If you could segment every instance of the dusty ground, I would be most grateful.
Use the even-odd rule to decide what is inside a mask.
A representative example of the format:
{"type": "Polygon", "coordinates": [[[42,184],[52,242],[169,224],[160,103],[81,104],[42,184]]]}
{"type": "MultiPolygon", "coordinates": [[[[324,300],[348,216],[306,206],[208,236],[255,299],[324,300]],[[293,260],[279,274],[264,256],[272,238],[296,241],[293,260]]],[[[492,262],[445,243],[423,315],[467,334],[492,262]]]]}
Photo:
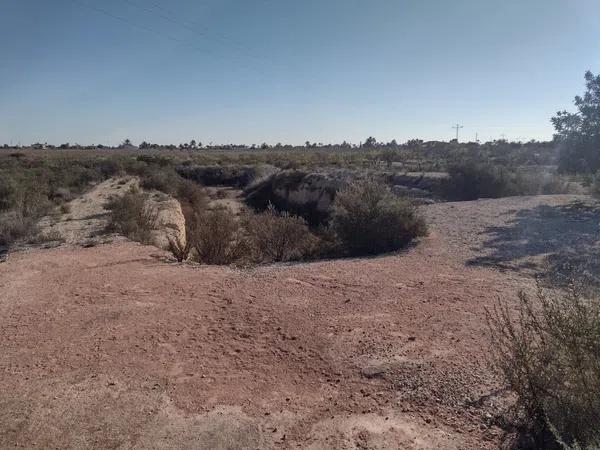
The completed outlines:
{"type": "MultiPolygon", "coordinates": [[[[106,231],[110,217],[110,211],[106,209],[106,204],[111,198],[123,195],[133,188],[139,189],[139,179],[135,177],[129,177],[112,178],[98,184],[81,196],[67,203],[61,208],[57,208],[49,215],[42,218],[38,224],[41,236],[56,236],[67,244],[89,246],[121,240],[119,235],[107,235],[106,231]]],[[[157,228],[153,233],[153,240],[155,245],[160,248],[168,248],[168,236],[185,242],[185,221],[179,202],[173,198],[158,191],[149,191],[149,206],[156,209],[157,215],[157,228]]]]}
{"type": "MultiPolygon", "coordinates": [[[[492,418],[503,398],[494,394],[502,385],[488,368],[485,310],[499,299],[514,301],[517,291],[532,287],[530,272],[510,263],[528,256],[515,251],[523,247],[511,237],[525,219],[538,226],[530,239],[553,242],[550,254],[561,252],[559,237],[568,243],[572,233],[598,226],[598,217],[586,209],[564,207],[580,197],[549,196],[434,205],[425,210],[431,225],[431,236],[405,253],[377,258],[267,267],[248,271],[167,263],[161,250],[132,243],[118,243],[90,248],[63,248],[16,253],[0,266],[0,352],[0,448],[50,448],[180,449],[249,448],[369,449],[374,448],[465,449],[498,448],[504,437],[492,418]],[[538,214],[544,214],[557,225],[572,221],[585,228],[570,229],[544,225],[538,214]],[[571,210],[571,220],[556,211],[571,210]]],[[[587,237],[592,248],[596,243],[593,233],[587,237]]]]}

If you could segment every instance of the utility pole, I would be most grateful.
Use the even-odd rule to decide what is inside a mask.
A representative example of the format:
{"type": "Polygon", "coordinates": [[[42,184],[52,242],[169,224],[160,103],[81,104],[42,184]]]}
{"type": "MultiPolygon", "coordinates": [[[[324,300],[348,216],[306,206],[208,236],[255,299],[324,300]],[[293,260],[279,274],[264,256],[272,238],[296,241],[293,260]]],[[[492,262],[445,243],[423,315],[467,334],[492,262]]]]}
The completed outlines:
{"type": "Polygon", "coordinates": [[[478,134],[476,131],[475,142],[478,143],[479,143],[478,134]]]}
{"type": "Polygon", "coordinates": [[[458,143],[459,131],[462,128],[465,128],[461,125],[457,124],[451,128],[456,129],[456,140],[458,143]]]}

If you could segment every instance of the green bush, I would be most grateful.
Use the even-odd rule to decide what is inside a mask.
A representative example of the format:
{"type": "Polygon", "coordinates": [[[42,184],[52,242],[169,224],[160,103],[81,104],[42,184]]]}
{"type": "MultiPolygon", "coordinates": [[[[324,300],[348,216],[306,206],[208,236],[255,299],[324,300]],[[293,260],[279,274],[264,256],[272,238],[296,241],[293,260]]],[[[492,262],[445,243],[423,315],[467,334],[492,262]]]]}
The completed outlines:
{"type": "Polygon", "coordinates": [[[411,201],[394,196],[385,186],[372,182],[352,184],[338,193],[335,199],[332,226],[340,240],[344,249],[348,254],[355,255],[375,254],[397,250],[405,246],[414,238],[425,235],[427,231],[425,221],[411,201]]]}
{"type": "Polygon", "coordinates": [[[513,196],[547,194],[560,194],[568,192],[568,183],[564,182],[558,175],[550,173],[526,172],[516,169],[512,169],[499,165],[474,160],[471,160],[452,165],[448,170],[448,177],[441,185],[441,195],[449,200],[462,201],[475,200],[481,198],[497,198],[513,196]]]}
{"type": "Polygon", "coordinates": [[[574,102],[578,112],[572,113],[561,111],[551,119],[556,130],[555,141],[559,144],[560,150],[558,161],[559,170],[563,172],[580,173],[593,173],[600,169],[600,122],[598,118],[600,114],[600,75],[594,75],[589,71],[585,73],[586,91],[583,96],[576,96],[574,102]]]}
{"type": "Polygon", "coordinates": [[[488,316],[491,333],[491,343],[495,351],[495,365],[503,375],[508,385],[517,395],[518,403],[538,448],[551,448],[547,441],[549,437],[564,448],[599,448],[600,444],[600,332],[600,298],[586,298],[572,286],[567,292],[551,294],[540,289],[533,300],[525,294],[520,295],[518,315],[514,315],[507,305],[499,305],[488,316]]]}
{"type": "Polygon", "coordinates": [[[450,167],[448,171],[448,178],[444,184],[443,188],[444,194],[449,200],[474,200],[480,198],[498,198],[522,194],[522,180],[518,179],[514,172],[510,172],[505,167],[480,162],[468,161],[461,164],[456,164],[450,167]]]}

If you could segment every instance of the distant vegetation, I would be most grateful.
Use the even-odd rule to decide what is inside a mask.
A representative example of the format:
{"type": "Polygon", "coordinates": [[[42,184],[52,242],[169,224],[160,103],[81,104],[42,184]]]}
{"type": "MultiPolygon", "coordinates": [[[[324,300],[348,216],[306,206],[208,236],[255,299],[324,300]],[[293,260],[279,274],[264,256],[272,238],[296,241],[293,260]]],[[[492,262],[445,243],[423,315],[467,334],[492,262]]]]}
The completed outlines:
{"type": "MultiPolygon", "coordinates": [[[[309,143],[303,147],[278,146],[261,149],[242,148],[228,149],[201,148],[199,144],[187,146],[184,151],[157,149],[149,145],[147,150],[140,151],[124,143],[120,150],[25,150],[0,152],[0,247],[25,241],[36,234],[36,224],[39,218],[56,208],[69,209],[66,203],[96,183],[111,177],[126,174],[139,176],[142,189],[162,191],[179,199],[185,213],[206,209],[207,199],[201,183],[244,187],[279,170],[299,169],[306,174],[318,173],[342,181],[364,181],[373,180],[391,187],[407,174],[413,173],[426,175],[429,171],[438,172],[450,171],[449,182],[433,181],[429,194],[440,199],[470,199],[485,196],[493,197],[526,193],[562,192],[564,184],[551,176],[551,165],[556,158],[555,147],[550,143],[531,142],[526,144],[497,141],[484,144],[411,141],[401,144],[395,142],[381,143],[371,137],[359,147],[343,144],[336,146],[321,146],[309,143]],[[530,173],[541,173],[539,166],[544,166],[544,178],[556,181],[550,188],[531,185],[532,176],[515,176],[523,171],[531,169],[530,173]],[[456,161],[475,161],[459,167],[456,161]]],[[[331,230],[316,230],[324,215],[320,212],[313,216],[307,214],[311,232],[327,249],[328,255],[336,252],[340,241],[331,238],[331,230]]],[[[295,250],[283,259],[290,259],[292,255],[314,253],[314,249],[295,250]]],[[[279,214],[284,214],[288,205],[280,204],[276,206],[279,214]]],[[[252,245],[254,254],[259,246],[256,242],[252,245]]],[[[300,212],[290,211],[291,216],[300,212]]]]}
{"type": "MultiPolygon", "coordinates": [[[[315,238],[331,253],[337,253],[341,243],[346,254],[360,254],[397,248],[423,232],[412,206],[403,200],[393,203],[388,187],[398,196],[429,196],[429,200],[469,200],[517,195],[565,193],[571,188],[563,174],[577,174],[576,179],[594,195],[600,195],[600,120],[600,77],[588,72],[586,76],[586,93],[575,98],[577,113],[559,112],[552,120],[557,133],[553,142],[508,142],[504,140],[465,143],[411,140],[401,144],[394,141],[383,143],[371,136],[359,145],[344,143],[334,145],[306,142],[304,147],[278,144],[207,146],[196,140],[180,145],[156,145],[145,141],[136,148],[128,138],[117,148],[63,144],[57,147],[38,143],[29,148],[12,148],[0,153],[0,246],[5,247],[35,236],[38,219],[55,208],[68,209],[67,202],[99,181],[121,174],[138,175],[142,189],[162,191],[179,199],[187,218],[207,209],[207,197],[200,184],[222,184],[243,188],[279,170],[302,170],[307,185],[318,179],[332,201],[336,191],[348,183],[358,183],[364,191],[343,191],[336,203],[334,215],[321,211],[286,211],[292,204],[280,203],[257,223],[258,218],[246,219],[246,231],[230,230],[229,235],[245,234],[252,259],[264,260],[302,258],[314,253],[315,238]],[[257,232],[261,229],[285,230],[310,237],[293,249],[286,240],[268,245],[287,247],[270,254],[265,236],[257,232]],[[370,211],[367,203],[374,192],[365,187],[370,180],[389,185],[379,204],[370,211]],[[369,251],[352,236],[352,227],[380,237],[382,241],[369,251]],[[380,225],[393,220],[398,236],[394,242],[383,232],[391,227],[380,225]],[[293,215],[299,214],[309,221],[307,233],[302,222],[293,215]],[[360,221],[366,217],[376,221],[368,226],[360,221]],[[321,178],[311,177],[317,171],[321,178]]],[[[254,200],[260,202],[259,213],[274,199],[254,191],[254,200]]],[[[215,222],[226,222],[227,212],[212,212],[206,216],[215,222]]],[[[210,254],[209,250],[199,242],[195,254],[210,254]]],[[[215,259],[225,260],[233,258],[224,254],[240,251],[229,249],[215,259]]],[[[202,235],[211,231],[200,226],[193,231],[202,235]]],[[[184,244],[179,259],[187,251],[184,244]]]]}
{"type": "Polygon", "coordinates": [[[557,175],[553,173],[510,168],[485,162],[471,160],[452,165],[448,170],[448,178],[442,183],[441,190],[443,196],[451,200],[473,200],[481,198],[498,198],[511,196],[568,193],[569,185],[557,175]]]}

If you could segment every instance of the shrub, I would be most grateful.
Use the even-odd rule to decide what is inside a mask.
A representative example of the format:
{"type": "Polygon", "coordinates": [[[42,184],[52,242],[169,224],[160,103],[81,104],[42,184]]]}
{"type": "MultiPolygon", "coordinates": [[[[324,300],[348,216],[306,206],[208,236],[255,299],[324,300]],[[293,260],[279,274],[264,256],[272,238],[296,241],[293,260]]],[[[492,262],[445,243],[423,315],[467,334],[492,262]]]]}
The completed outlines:
{"type": "Polygon", "coordinates": [[[255,260],[262,262],[269,262],[298,260],[313,253],[316,246],[317,238],[311,233],[305,220],[299,217],[291,215],[287,212],[278,212],[271,204],[264,213],[247,215],[244,220],[244,225],[255,260]]]}
{"type": "Polygon", "coordinates": [[[351,184],[338,193],[335,200],[332,227],[348,253],[354,255],[374,254],[397,250],[405,246],[414,238],[426,234],[426,225],[413,203],[408,200],[394,196],[385,186],[372,182],[351,184]]]}
{"type": "Polygon", "coordinates": [[[144,174],[139,176],[141,177],[140,185],[143,189],[160,191],[169,194],[175,194],[178,186],[181,179],[174,169],[169,167],[155,166],[150,166],[150,169],[144,174]]]}
{"type": "Polygon", "coordinates": [[[187,260],[189,256],[192,247],[191,243],[187,238],[183,241],[177,236],[167,236],[169,250],[178,262],[182,262],[187,260]]]}
{"type": "Polygon", "coordinates": [[[14,207],[16,200],[16,186],[14,181],[9,178],[0,178],[0,212],[7,211],[13,207],[14,207]]]}
{"type": "Polygon", "coordinates": [[[109,230],[119,233],[133,240],[138,241],[144,244],[151,244],[153,240],[152,233],[157,227],[158,215],[158,211],[153,207],[148,204],[148,195],[133,190],[123,196],[111,200],[105,207],[111,211],[109,226],[109,230]]]}
{"type": "Polygon", "coordinates": [[[555,174],[542,173],[532,177],[531,179],[535,180],[534,187],[535,191],[531,193],[540,194],[566,194],[570,192],[569,183],[564,180],[559,176],[555,174]]]}
{"type": "Polygon", "coordinates": [[[474,160],[469,160],[452,166],[448,170],[448,178],[442,182],[440,187],[442,196],[454,201],[475,200],[481,198],[497,198],[521,195],[556,194],[568,193],[570,185],[557,175],[549,172],[526,172],[522,170],[508,168],[500,165],[474,160]]]}
{"type": "Polygon", "coordinates": [[[18,209],[7,213],[0,214],[0,247],[9,247],[15,242],[28,236],[35,232],[35,219],[32,217],[24,216],[18,209]]]}
{"type": "Polygon", "coordinates": [[[480,198],[498,198],[521,194],[520,189],[520,180],[512,173],[502,166],[496,166],[491,164],[472,161],[468,161],[461,164],[456,164],[450,167],[448,171],[448,178],[442,187],[444,195],[451,200],[474,200],[480,198]]]}
{"type": "Polygon", "coordinates": [[[539,447],[547,448],[544,439],[552,435],[564,447],[581,445],[585,448],[597,448],[600,443],[600,361],[600,298],[585,298],[572,286],[566,292],[550,294],[539,288],[537,296],[532,300],[526,294],[520,294],[520,307],[518,315],[514,317],[506,305],[500,305],[488,316],[491,333],[491,341],[496,352],[495,363],[510,387],[518,395],[518,405],[522,410],[539,447]]]}
{"type": "Polygon", "coordinates": [[[192,218],[192,222],[188,227],[188,237],[194,249],[194,259],[201,263],[222,265],[231,264],[240,260],[248,254],[248,247],[242,236],[242,231],[239,223],[231,211],[226,208],[196,212],[192,218]]]}
{"type": "Polygon", "coordinates": [[[205,191],[200,185],[193,181],[184,179],[181,179],[178,184],[176,196],[180,202],[190,206],[194,211],[199,211],[207,208],[209,201],[205,191]]]}
{"type": "Polygon", "coordinates": [[[103,178],[109,178],[119,174],[123,171],[123,164],[118,160],[110,158],[106,158],[108,159],[103,159],[98,162],[98,167],[101,174],[103,178]]]}

